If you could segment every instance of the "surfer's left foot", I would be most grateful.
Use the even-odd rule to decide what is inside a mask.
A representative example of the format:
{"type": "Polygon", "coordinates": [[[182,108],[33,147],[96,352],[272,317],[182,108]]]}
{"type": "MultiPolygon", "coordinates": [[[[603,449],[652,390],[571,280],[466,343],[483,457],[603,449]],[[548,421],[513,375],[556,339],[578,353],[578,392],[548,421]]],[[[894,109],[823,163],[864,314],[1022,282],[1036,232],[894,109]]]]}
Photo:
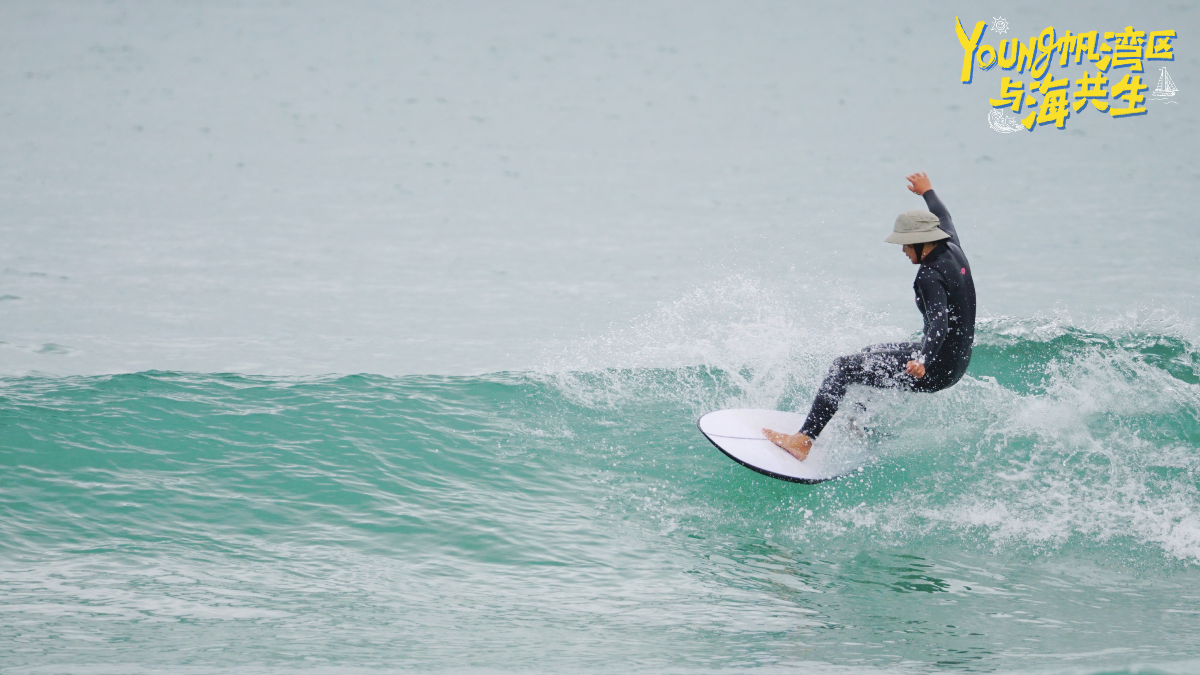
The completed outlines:
{"type": "Polygon", "coordinates": [[[762,432],[767,439],[779,447],[787,451],[798,460],[803,461],[807,458],[812,445],[812,441],[807,435],[800,433],[790,435],[763,428],[762,432]]]}

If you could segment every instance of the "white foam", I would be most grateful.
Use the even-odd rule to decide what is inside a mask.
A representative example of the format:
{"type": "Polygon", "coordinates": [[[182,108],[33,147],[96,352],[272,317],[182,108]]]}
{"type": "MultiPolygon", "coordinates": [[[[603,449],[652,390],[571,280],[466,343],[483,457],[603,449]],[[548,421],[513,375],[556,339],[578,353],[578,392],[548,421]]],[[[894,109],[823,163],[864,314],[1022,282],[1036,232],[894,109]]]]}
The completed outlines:
{"type": "MultiPolygon", "coordinates": [[[[860,531],[902,540],[953,533],[1003,547],[1109,546],[1131,541],[1179,560],[1200,561],[1200,500],[1195,481],[1200,465],[1194,448],[1175,432],[1200,421],[1200,387],[1180,379],[1148,360],[1139,347],[1167,338],[1184,345],[1186,364],[1198,350],[1186,336],[1189,325],[1161,309],[1091,320],[1085,328],[1065,314],[1029,319],[986,317],[979,322],[977,344],[1004,348],[1025,341],[1044,344],[1072,334],[1070,344],[1046,361],[1013,362],[1013,368],[1040,369],[1023,373],[1025,388],[1013,389],[985,376],[968,376],[953,388],[930,396],[852,389],[850,397],[870,399],[874,427],[887,430],[886,440],[867,440],[884,458],[874,471],[905,470],[899,488],[872,492],[870,472],[864,479],[868,498],[796,519],[797,536],[860,531]]],[[[791,293],[770,288],[758,279],[736,275],[693,292],[622,329],[579,343],[548,360],[547,374],[569,399],[586,406],[613,407],[639,402],[683,404],[697,412],[734,407],[805,407],[832,358],[871,343],[909,337],[883,315],[866,313],[853,294],[832,284],[809,280],[809,292],[791,293]]],[[[837,442],[854,443],[842,413],[826,433],[837,442]]],[[[864,491],[847,484],[838,495],[864,491]]]]}
{"type": "Polygon", "coordinates": [[[1045,390],[1021,395],[986,379],[965,378],[948,397],[914,397],[908,405],[915,418],[935,418],[947,425],[933,442],[922,442],[917,429],[907,428],[896,463],[928,464],[932,455],[940,466],[883,502],[833,510],[818,527],[830,532],[861,527],[903,539],[946,531],[978,535],[1000,547],[1057,548],[1070,545],[1103,546],[1126,540],[1157,549],[1172,559],[1200,562],[1200,499],[1195,480],[1200,471],[1200,457],[1181,439],[1161,440],[1173,415],[1194,424],[1200,407],[1200,387],[1177,379],[1121,348],[1096,348],[1076,357],[1053,360],[1048,368],[1045,390]],[[946,439],[967,440],[959,452],[946,439]]]}
{"type": "Polygon", "coordinates": [[[698,410],[738,407],[774,408],[785,395],[799,387],[815,388],[832,358],[870,343],[908,339],[907,331],[885,323],[885,316],[866,310],[855,293],[837,284],[806,278],[792,290],[775,289],[759,278],[735,274],[705,287],[698,288],[676,301],[660,305],[656,311],[610,333],[580,341],[546,358],[542,371],[551,376],[565,394],[586,405],[613,405],[629,397],[643,398],[647,393],[695,402],[698,410]],[[670,369],[671,383],[665,388],[647,372],[653,369],[670,369]],[[713,394],[711,380],[703,374],[720,371],[728,385],[713,394]]]}

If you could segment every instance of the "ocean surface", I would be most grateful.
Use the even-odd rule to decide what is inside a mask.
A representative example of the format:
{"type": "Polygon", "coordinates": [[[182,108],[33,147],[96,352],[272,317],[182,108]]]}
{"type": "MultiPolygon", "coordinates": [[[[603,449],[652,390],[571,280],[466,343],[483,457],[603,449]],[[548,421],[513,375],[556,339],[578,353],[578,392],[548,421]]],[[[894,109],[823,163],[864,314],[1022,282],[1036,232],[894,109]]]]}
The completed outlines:
{"type": "Polygon", "coordinates": [[[1170,675],[1200,672],[1200,176],[1195,98],[1200,6],[1113,3],[820,5],[790,2],[70,2],[10,0],[0,4],[0,509],[0,674],[695,673],[1170,675]],[[739,467],[707,443],[694,424],[705,411],[739,406],[805,411],[831,359],[869,344],[919,336],[910,263],[885,238],[898,212],[922,206],[902,177],[923,169],[954,217],[974,272],[981,310],[971,368],[957,386],[934,395],[852,391],[866,409],[863,435],[837,418],[818,442],[853,446],[870,460],[854,475],[811,487],[777,481],[739,467]],[[983,43],[1059,30],[1175,29],[1174,98],[1126,120],[1087,110],[1029,133],[998,134],[986,122],[1005,71],[980,71],[964,86],[954,22],[992,21],[1003,14],[1011,31],[983,43]]]}

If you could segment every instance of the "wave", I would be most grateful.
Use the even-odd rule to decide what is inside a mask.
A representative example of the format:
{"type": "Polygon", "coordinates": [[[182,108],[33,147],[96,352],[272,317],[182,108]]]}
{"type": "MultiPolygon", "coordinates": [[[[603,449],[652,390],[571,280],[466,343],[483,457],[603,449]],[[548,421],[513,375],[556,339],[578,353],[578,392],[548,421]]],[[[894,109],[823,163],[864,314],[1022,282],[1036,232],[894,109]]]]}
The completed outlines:
{"type": "MultiPolygon", "coordinates": [[[[754,349],[755,334],[792,330],[786,320],[764,315],[760,324],[730,323],[725,337],[658,343],[654,351],[713,355],[704,364],[501,374],[483,377],[375,377],[278,378],[155,372],[101,377],[8,379],[0,389],[6,505],[20,513],[2,526],[5,549],[27,545],[53,531],[59,544],[102,535],[119,513],[148,537],[173,538],[172,521],[204,520],[214,533],[278,533],[390,521],[395,532],[438,540],[453,519],[502,509],[548,491],[566,504],[579,497],[579,476],[626,485],[612,493],[588,483],[591,499],[618,499],[631,509],[651,483],[673,484],[679,513],[664,505],[664,523],[727,510],[715,497],[733,485],[764,490],[771,482],[734,466],[708,447],[691,425],[702,412],[729,406],[805,409],[830,356],[864,335],[845,325],[815,348],[754,349]],[[64,503],[95,518],[65,519],[64,503]],[[438,505],[418,517],[415,504],[438,505]]],[[[1096,547],[1120,556],[1200,561],[1200,458],[1200,354],[1184,337],[1127,330],[1095,332],[1043,320],[983,319],[968,374],[956,387],[934,395],[859,391],[871,414],[871,435],[851,439],[835,424],[821,441],[866,443],[874,459],[868,472],[825,486],[793,492],[796,512],[762,514],[763,524],[807,541],[849,536],[898,544],[955,537],[964,545],[1018,546],[1037,551],[1096,547]]],[[[507,547],[529,552],[550,546],[533,535],[514,533],[507,547]]],[[[495,535],[464,532],[464,540],[485,541],[495,535]]]]}
{"type": "MultiPolygon", "coordinates": [[[[844,299],[802,308],[747,283],[699,292],[628,328],[554,354],[541,369],[473,377],[355,375],[299,378],[163,372],[84,377],[0,379],[0,603],[14,618],[0,640],[49,640],[60,634],[123,640],[150,662],[175,665],[174,635],[233,645],[269,664],[295,651],[377,662],[382,654],[405,653],[399,668],[434,671],[490,665],[627,672],[630,658],[659,673],[694,657],[697,634],[717,671],[743,652],[788,663],[790,644],[810,641],[814,672],[926,672],[928,665],[1009,670],[1024,663],[1046,672],[1144,672],[1127,664],[1150,659],[1169,673],[1195,650],[1108,645],[1104,632],[1074,632],[1028,658],[993,644],[1049,639],[1055,626],[1093,622],[1123,625],[1126,616],[1157,616],[1154,644],[1195,645],[1191,605],[1178,589],[1192,587],[1200,555],[1200,361],[1195,342],[1160,313],[1085,327],[1057,318],[981,319],[970,371],[957,386],[933,395],[854,391],[867,410],[864,436],[834,422],[818,442],[849,444],[873,457],[864,471],[830,483],[802,487],[749,472],[707,445],[693,424],[703,411],[738,406],[805,409],[830,358],[868,342],[909,337],[880,314],[846,310],[844,299]],[[848,631],[886,647],[872,656],[847,641],[848,631]],[[895,619],[916,612],[923,618],[912,634],[895,619]]],[[[70,663],[110,663],[121,654],[72,647],[54,652],[70,663]]],[[[10,664],[46,664],[37,651],[10,664]]]]}
{"type": "MultiPolygon", "coordinates": [[[[899,544],[953,537],[971,546],[1024,547],[1035,552],[1094,547],[1125,558],[1158,557],[1194,563],[1200,559],[1200,457],[1200,358],[1188,324],[1167,311],[1143,311],[1081,325],[1066,315],[1025,319],[995,315],[979,319],[970,370],[958,386],[934,395],[860,391],[851,393],[870,407],[874,434],[866,440],[876,465],[853,486],[835,484],[813,490],[817,515],[795,520],[791,533],[806,540],[856,535],[867,541],[899,544]]],[[[749,279],[736,277],[711,289],[700,290],[628,328],[582,344],[555,363],[544,378],[568,400],[589,409],[631,411],[668,404],[688,418],[718,408],[753,407],[806,410],[831,358],[872,343],[917,337],[886,323],[886,315],[868,313],[852,295],[833,287],[799,289],[805,300],[769,293],[749,279]],[[594,361],[625,365],[578,371],[594,361]]],[[[857,440],[836,424],[818,442],[851,444],[857,440]]]]}

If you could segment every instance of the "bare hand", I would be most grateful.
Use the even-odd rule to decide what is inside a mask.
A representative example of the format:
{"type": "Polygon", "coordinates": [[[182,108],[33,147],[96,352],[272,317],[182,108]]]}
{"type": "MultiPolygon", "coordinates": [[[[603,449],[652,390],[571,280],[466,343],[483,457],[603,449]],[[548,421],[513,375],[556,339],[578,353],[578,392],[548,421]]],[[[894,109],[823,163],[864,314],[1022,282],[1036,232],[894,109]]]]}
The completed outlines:
{"type": "Polygon", "coordinates": [[[915,360],[907,362],[905,369],[908,374],[918,379],[923,378],[926,372],[924,365],[915,360]]]}
{"type": "Polygon", "coordinates": [[[917,195],[921,195],[932,188],[930,180],[924,172],[918,172],[905,177],[910,183],[908,189],[917,195]]]}

